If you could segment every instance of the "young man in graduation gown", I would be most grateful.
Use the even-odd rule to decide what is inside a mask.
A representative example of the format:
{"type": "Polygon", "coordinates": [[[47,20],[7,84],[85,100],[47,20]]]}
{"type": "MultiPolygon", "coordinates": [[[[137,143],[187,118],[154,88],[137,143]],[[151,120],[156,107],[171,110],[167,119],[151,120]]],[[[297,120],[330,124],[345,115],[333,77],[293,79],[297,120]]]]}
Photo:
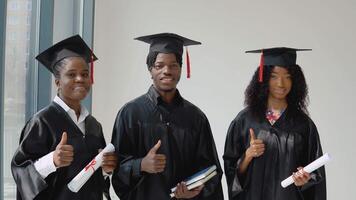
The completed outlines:
{"type": "Polygon", "coordinates": [[[303,167],[323,155],[317,128],[308,115],[307,108],[307,85],[301,67],[296,64],[296,52],[302,49],[283,48],[272,48],[248,52],[262,53],[261,62],[245,92],[245,103],[247,107],[238,114],[229,127],[226,139],[224,155],[223,154],[225,172],[230,200],[326,200],[325,168],[322,167],[311,173],[304,172],[303,167]],[[295,183],[282,189],[281,181],[293,174],[295,183]]]}
{"type": "Polygon", "coordinates": [[[118,156],[119,158],[120,168],[114,171],[112,182],[115,191],[121,200],[161,200],[170,199],[171,188],[177,186],[176,198],[184,199],[218,200],[223,198],[221,183],[222,171],[219,162],[212,134],[208,120],[202,111],[197,107],[183,98],[176,87],[180,79],[181,73],[183,46],[200,44],[201,43],[170,33],[163,33],[136,38],[136,39],[150,44],[150,49],[147,59],[147,64],[153,83],[147,93],[127,103],[118,113],[113,129],[112,142],[116,149],[120,149],[118,156]],[[213,165],[217,166],[218,175],[202,186],[189,191],[183,180],[200,170],[213,165]]]}
{"type": "Polygon", "coordinates": [[[116,166],[117,158],[115,153],[105,153],[103,159],[103,164],[82,187],[76,194],[68,189],[67,185],[81,170],[85,168],[89,170],[93,169],[90,164],[92,159],[98,154],[99,149],[103,149],[106,145],[104,139],[101,125],[80,103],[86,96],[90,88],[91,83],[88,63],[92,62],[97,59],[79,35],[77,35],[66,39],[54,45],[36,57],[46,68],[54,74],[58,92],[52,103],[34,115],[26,124],[21,133],[20,140],[20,144],[13,158],[11,165],[12,173],[17,186],[17,200],[24,200],[98,200],[103,199],[103,193],[108,197],[109,181],[107,177],[113,170],[116,166]]]}

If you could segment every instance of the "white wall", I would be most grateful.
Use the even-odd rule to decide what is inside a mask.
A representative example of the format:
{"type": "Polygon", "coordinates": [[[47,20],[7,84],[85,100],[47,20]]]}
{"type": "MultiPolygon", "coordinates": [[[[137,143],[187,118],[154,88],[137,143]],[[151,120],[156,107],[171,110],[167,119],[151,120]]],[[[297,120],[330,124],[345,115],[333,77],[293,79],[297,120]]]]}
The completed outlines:
{"type": "MultiPolygon", "coordinates": [[[[351,199],[356,183],[356,177],[353,172],[356,167],[354,142],[356,137],[353,126],[356,122],[355,90],[356,86],[356,11],[356,1],[341,0],[337,1],[326,0],[312,1],[305,0],[293,1],[281,0],[277,1],[207,0],[185,0],[175,1],[159,0],[151,1],[125,0],[96,0],[94,45],[95,53],[99,58],[95,71],[95,83],[93,87],[93,113],[103,125],[107,140],[110,141],[113,122],[119,108],[128,101],[146,92],[151,82],[145,63],[149,45],[133,40],[137,36],[162,32],[174,32],[202,42],[202,46],[193,46],[189,49],[192,66],[192,79],[182,78],[178,86],[183,96],[201,108],[206,114],[210,121],[216,142],[219,155],[223,153],[224,142],[227,129],[230,122],[243,107],[244,91],[259,61],[259,56],[244,54],[245,50],[276,46],[286,46],[302,48],[313,48],[312,52],[298,53],[298,62],[304,70],[309,86],[311,102],[309,108],[312,118],[318,127],[324,150],[333,156],[333,161],[327,167],[327,182],[329,199],[351,199]]],[[[184,69],[182,77],[186,75],[184,69]]],[[[223,184],[226,189],[225,178],[223,184]]]]}

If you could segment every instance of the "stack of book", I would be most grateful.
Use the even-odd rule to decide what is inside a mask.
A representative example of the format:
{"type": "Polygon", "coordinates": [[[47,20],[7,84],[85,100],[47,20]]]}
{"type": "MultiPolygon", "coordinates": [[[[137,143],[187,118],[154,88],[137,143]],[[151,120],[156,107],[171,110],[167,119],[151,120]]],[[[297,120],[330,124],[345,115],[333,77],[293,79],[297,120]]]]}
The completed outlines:
{"type": "MultiPolygon", "coordinates": [[[[197,172],[182,182],[185,182],[188,189],[189,190],[193,189],[202,185],[213,177],[217,174],[216,167],[216,165],[214,165],[197,172]]],[[[174,192],[175,192],[177,188],[175,187],[171,189],[171,193],[170,195],[172,199],[175,195],[174,192]]]]}

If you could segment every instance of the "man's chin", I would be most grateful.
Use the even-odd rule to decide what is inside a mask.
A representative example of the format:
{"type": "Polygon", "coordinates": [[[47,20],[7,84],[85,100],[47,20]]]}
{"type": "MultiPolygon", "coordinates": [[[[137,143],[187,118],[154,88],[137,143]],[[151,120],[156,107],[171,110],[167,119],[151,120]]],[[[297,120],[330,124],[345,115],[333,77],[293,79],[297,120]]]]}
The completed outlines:
{"type": "Polygon", "coordinates": [[[166,88],[161,90],[164,92],[168,92],[166,93],[171,92],[175,91],[175,88],[166,88]]]}
{"type": "Polygon", "coordinates": [[[163,92],[169,93],[170,92],[174,92],[176,88],[174,87],[160,87],[159,90],[163,92]]]}

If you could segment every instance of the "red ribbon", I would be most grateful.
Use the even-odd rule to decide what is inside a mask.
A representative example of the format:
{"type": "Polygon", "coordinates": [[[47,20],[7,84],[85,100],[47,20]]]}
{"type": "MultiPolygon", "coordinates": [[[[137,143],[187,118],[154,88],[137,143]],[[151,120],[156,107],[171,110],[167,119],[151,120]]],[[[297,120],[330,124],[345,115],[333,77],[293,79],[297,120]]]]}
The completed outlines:
{"type": "Polygon", "coordinates": [[[90,168],[94,169],[92,170],[95,171],[94,166],[96,163],[95,157],[85,168],[85,172],[86,171],[90,168]]]}
{"type": "Polygon", "coordinates": [[[187,72],[187,78],[190,78],[191,71],[190,70],[190,60],[187,46],[186,48],[186,58],[187,72]]]}
{"type": "Polygon", "coordinates": [[[260,57],[259,73],[259,82],[263,82],[263,77],[264,63],[264,54],[262,49],[261,59],[260,57]]]}
{"type": "Polygon", "coordinates": [[[92,85],[94,82],[94,74],[93,76],[94,72],[94,56],[92,52],[91,53],[90,68],[90,77],[92,85]]]}

